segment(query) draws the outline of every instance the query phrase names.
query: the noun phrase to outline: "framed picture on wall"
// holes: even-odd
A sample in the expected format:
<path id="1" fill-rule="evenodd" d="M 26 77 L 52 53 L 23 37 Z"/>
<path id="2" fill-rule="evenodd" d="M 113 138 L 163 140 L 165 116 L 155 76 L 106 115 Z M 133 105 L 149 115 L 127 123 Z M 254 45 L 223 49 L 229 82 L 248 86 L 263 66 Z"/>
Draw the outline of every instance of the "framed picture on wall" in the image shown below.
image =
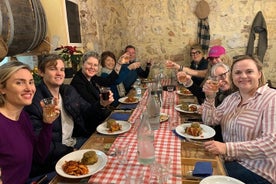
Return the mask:
<path id="1" fill-rule="evenodd" d="M 67 33 L 68 41 L 69 45 L 77 46 L 78 47 L 82 47 L 81 32 L 80 22 L 79 9 L 79 4 L 78 0 L 64 0 L 65 2 L 66 17 L 67 29 L 68 35 Z"/>

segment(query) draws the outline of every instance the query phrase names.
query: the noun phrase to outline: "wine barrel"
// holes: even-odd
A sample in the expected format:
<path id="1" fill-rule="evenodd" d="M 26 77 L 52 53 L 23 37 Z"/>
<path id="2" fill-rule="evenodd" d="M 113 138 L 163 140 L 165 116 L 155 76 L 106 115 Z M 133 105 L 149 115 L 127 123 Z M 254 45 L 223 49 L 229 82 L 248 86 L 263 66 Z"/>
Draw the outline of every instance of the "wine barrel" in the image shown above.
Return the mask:
<path id="1" fill-rule="evenodd" d="M 8 51 L 7 56 L 12 56 L 26 52 L 30 51 L 36 47 L 42 42 L 46 35 L 46 20 L 44 11 L 42 6 L 39 0 L 0 0 L 0 34 L 8 47 Z"/>

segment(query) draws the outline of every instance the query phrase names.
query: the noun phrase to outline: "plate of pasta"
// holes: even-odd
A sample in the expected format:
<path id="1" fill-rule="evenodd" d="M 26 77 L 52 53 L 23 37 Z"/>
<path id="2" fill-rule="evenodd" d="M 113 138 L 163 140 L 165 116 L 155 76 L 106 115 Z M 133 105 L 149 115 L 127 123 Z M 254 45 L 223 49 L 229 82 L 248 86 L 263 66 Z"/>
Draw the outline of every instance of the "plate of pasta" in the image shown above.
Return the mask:
<path id="1" fill-rule="evenodd" d="M 177 126 L 175 130 L 177 134 L 186 138 L 193 139 L 207 139 L 211 138 L 215 135 L 215 131 L 212 127 L 202 124 L 201 124 L 197 122 L 192 122 L 194 123 L 185 123 L 178 126 Z"/>
<path id="2" fill-rule="evenodd" d="M 125 96 L 127 97 L 123 97 L 117 100 L 120 101 L 118 102 L 125 104 L 134 104 L 139 102 L 139 99 L 135 97 L 129 97 Z"/>
<path id="3" fill-rule="evenodd" d="M 108 160 L 106 155 L 102 151 L 91 149 L 84 149 L 82 150 L 78 150 L 70 153 L 62 157 L 56 164 L 55 169 L 58 174 L 63 177 L 68 178 L 82 178 L 90 176 L 98 172 L 104 168 Z M 85 154 L 89 153 L 93 152 L 95 157 L 97 158 L 95 162 L 92 164 L 86 164 L 82 162 Z"/>

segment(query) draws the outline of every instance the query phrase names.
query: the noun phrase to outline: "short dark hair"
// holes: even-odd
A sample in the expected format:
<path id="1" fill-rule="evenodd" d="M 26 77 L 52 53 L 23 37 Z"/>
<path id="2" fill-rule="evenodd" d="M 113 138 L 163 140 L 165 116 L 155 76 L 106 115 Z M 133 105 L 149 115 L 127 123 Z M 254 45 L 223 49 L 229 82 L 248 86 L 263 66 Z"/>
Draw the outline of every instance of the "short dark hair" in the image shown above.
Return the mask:
<path id="1" fill-rule="evenodd" d="M 108 57 L 112 57 L 110 58 L 114 59 L 114 60 L 116 64 L 116 58 L 114 54 L 110 51 L 104 51 L 101 55 L 101 59 L 100 60 L 102 67 L 105 67 L 105 61 L 107 58 Z"/>
<path id="2" fill-rule="evenodd" d="M 127 45 L 125 48 L 125 52 L 127 52 L 127 49 L 132 48 L 135 50 L 135 47 L 132 45 Z"/>
<path id="3" fill-rule="evenodd" d="M 46 65 L 49 63 L 50 66 L 56 66 L 57 64 L 57 60 L 62 60 L 64 63 L 64 60 L 60 55 L 56 54 L 48 54 L 50 55 L 46 55 L 42 57 L 41 61 L 39 61 L 38 65 L 38 69 L 42 72 L 44 73 L 45 71 Z"/>

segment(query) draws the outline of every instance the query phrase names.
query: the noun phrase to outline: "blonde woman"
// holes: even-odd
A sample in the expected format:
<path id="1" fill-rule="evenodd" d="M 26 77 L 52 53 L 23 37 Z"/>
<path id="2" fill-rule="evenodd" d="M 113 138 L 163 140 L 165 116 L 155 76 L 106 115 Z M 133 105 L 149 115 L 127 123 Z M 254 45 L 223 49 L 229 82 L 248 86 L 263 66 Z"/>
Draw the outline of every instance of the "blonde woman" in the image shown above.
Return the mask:
<path id="1" fill-rule="evenodd" d="M 52 137 L 52 123 L 59 115 L 59 110 L 56 106 L 56 116 L 48 119 L 43 112 L 43 126 L 38 136 L 35 136 L 31 122 L 27 113 L 23 110 L 24 106 L 31 104 L 36 90 L 33 77 L 30 69 L 26 64 L 15 61 L 4 64 L 0 68 L 0 143 L 0 165 L 2 173 L 2 181 L 6 184 L 17 184 L 26 182 L 31 171 L 32 161 L 36 161 L 42 163 L 45 159 L 50 149 L 50 144 Z"/>
<path id="2" fill-rule="evenodd" d="M 231 68 L 231 79 L 234 87 L 237 91 L 226 97 L 220 106 L 215 107 L 215 102 L 214 95 L 210 95 L 212 91 L 205 88 L 205 92 L 209 94 L 204 103 L 202 116 L 203 122 L 209 125 L 221 125 L 224 143 L 217 141 L 208 141 L 204 143 L 205 149 L 211 153 L 217 155 L 221 155 L 225 160 L 225 167 L 229 176 L 236 178 L 246 183 L 254 184 L 261 183 L 263 184 L 276 183 L 276 174 L 275 170 L 276 156 L 276 123 L 276 113 L 275 109 L 276 103 L 276 90 L 269 88 L 266 83 L 262 68 L 262 64 L 258 58 L 244 55 L 235 59 Z"/>

